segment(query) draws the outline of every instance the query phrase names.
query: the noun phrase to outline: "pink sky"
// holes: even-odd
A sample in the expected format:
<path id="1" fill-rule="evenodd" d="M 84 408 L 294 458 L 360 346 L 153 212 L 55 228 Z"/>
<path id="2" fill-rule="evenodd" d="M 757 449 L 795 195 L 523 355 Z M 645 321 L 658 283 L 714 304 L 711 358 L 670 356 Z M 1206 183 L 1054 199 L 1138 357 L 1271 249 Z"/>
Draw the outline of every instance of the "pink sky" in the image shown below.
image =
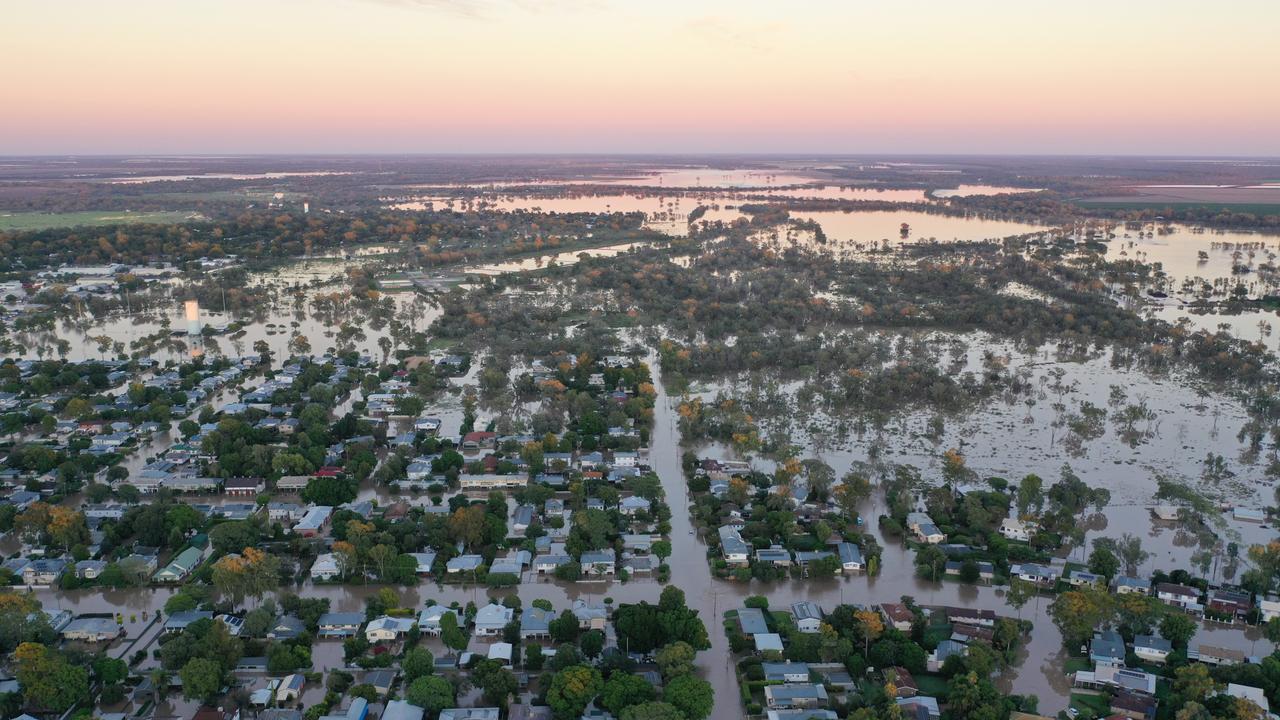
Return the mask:
<path id="1" fill-rule="evenodd" d="M 2 154 L 245 152 L 844 152 L 1280 154 L 1280 51 L 1274 46 L 1280 3 L 1263 0 L 1034 3 L 990 0 L 962 2 L 631 0 L 159 0 L 15 0 L 7 4 L 0 45 L 6 100 L 0 120 Z"/>

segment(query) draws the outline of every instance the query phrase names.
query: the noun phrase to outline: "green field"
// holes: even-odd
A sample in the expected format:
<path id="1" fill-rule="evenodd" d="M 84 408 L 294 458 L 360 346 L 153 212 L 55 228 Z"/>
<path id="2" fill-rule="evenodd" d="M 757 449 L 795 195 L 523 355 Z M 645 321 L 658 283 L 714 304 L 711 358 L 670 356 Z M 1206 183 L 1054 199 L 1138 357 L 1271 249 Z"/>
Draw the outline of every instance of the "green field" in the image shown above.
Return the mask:
<path id="1" fill-rule="evenodd" d="M 0 230 L 36 230 L 59 227 L 96 226 L 145 223 L 175 223 L 203 219 L 203 216 L 191 211 L 165 211 L 143 212 L 115 211 L 85 211 L 62 213 L 0 213 Z"/>

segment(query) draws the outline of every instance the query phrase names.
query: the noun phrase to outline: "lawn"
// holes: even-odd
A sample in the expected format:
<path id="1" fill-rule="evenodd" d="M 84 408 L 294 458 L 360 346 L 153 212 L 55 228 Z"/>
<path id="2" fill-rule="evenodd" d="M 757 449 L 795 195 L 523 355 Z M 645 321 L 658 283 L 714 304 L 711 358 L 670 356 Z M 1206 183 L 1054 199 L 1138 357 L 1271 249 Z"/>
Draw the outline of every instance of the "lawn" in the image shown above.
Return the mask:
<path id="1" fill-rule="evenodd" d="M 1106 717 L 1110 712 L 1109 696 L 1080 693 L 1071 693 L 1070 698 L 1070 706 L 1079 709 L 1082 715 L 1086 715 L 1090 717 Z"/>
<path id="2" fill-rule="evenodd" d="M 1079 671 L 1087 671 L 1092 669 L 1092 662 L 1087 658 L 1077 657 L 1067 658 L 1064 667 L 1064 671 L 1069 674 Z"/>
<path id="3" fill-rule="evenodd" d="M 84 211 L 61 213 L 0 213 L 0 230 L 38 230 L 58 227 L 101 226 L 123 224 L 151 223 L 166 224 L 205 219 L 198 213 L 187 211 L 165 211 L 143 212 L 117 211 Z"/>
<path id="4" fill-rule="evenodd" d="M 913 676 L 917 684 L 920 695 L 930 696 L 938 698 L 940 702 L 944 702 L 948 694 L 947 685 L 947 680 L 939 676 L 922 674 L 918 674 Z"/>

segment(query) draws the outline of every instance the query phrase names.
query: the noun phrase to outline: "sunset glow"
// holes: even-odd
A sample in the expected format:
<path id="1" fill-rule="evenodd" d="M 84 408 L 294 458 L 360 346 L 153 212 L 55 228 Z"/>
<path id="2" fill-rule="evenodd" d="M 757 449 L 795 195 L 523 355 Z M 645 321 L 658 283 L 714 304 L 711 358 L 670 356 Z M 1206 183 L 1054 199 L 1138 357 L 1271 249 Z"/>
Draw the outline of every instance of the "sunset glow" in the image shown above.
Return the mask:
<path id="1" fill-rule="evenodd" d="M 624 2 L 620 0 L 342 0 L 20 1 L 6 4 L 0 63 L 5 69 L 5 110 L 0 116 L 0 153 L 481 152 L 860 152 L 1280 154 L 1280 52 L 1274 44 L 1280 5 L 1265 0 L 1218 3 L 1167 1 L 1040 3 L 1012 2 Z"/>

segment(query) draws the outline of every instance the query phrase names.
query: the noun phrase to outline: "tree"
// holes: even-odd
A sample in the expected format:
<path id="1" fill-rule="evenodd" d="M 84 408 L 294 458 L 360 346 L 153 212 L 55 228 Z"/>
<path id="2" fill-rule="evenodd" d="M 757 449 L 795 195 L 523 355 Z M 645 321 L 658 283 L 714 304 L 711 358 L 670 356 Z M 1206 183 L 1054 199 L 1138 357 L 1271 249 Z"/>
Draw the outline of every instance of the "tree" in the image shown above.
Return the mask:
<path id="1" fill-rule="evenodd" d="M 1217 684 L 1211 676 L 1206 665 L 1199 663 L 1191 663 L 1175 670 L 1172 688 L 1174 694 L 1184 702 L 1192 702 L 1203 703 L 1210 695 L 1218 692 Z"/>
<path id="2" fill-rule="evenodd" d="M 622 672 L 614 672 L 604 686 L 602 693 L 602 703 L 604 707 L 616 716 L 622 712 L 626 707 L 654 700 L 656 696 L 655 688 L 639 676 Z"/>
<path id="3" fill-rule="evenodd" d="M 655 654 L 655 661 L 664 679 L 669 680 L 675 677 L 691 673 L 694 668 L 694 661 L 697 651 L 690 645 L 682 640 L 660 647 Z"/>
<path id="4" fill-rule="evenodd" d="M 600 693 L 604 685 L 600 672 L 593 668 L 582 665 L 575 665 L 563 669 L 554 676 L 547 691 L 547 702 L 558 720 L 574 720 L 580 717 L 587 704 Z"/>
<path id="5" fill-rule="evenodd" d="M 580 631 L 580 624 L 576 616 L 571 610 L 565 609 L 557 618 L 550 621 L 548 629 L 552 639 L 558 643 L 575 642 Z"/>
<path id="6" fill-rule="evenodd" d="M 86 667 L 71 664 L 59 653 L 35 642 L 24 642 L 15 649 L 13 657 L 16 664 L 16 675 L 28 703 L 35 707 L 53 712 L 60 713 L 89 698 L 89 675 Z"/>
<path id="7" fill-rule="evenodd" d="M 619 716 L 619 720 L 686 720 L 682 712 L 672 704 L 665 702 L 658 701 L 638 704 L 624 709 Z"/>
<path id="8" fill-rule="evenodd" d="M 1114 577 L 1117 573 L 1119 569 L 1120 561 L 1111 550 L 1105 547 L 1095 547 L 1089 558 L 1089 565 L 1090 571 L 1098 575 L 1101 575 L 1109 579 Z"/>
<path id="9" fill-rule="evenodd" d="M 430 717 L 435 717 L 441 710 L 455 706 L 455 696 L 454 687 L 443 677 L 430 675 L 417 678 L 409 684 L 405 695 L 408 702 L 424 709 Z"/>
<path id="10" fill-rule="evenodd" d="M 670 542 L 665 540 L 660 540 L 653 543 L 651 547 L 651 550 L 654 555 L 659 558 L 660 565 L 664 560 L 672 554 L 672 547 Z"/>
<path id="11" fill-rule="evenodd" d="M 1050 617 L 1058 627 L 1063 637 L 1064 644 L 1069 647 L 1083 645 L 1092 635 L 1095 628 L 1103 626 L 1112 616 L 1112 605 L 1110 596 L 1097 589 L 1069 590 L 1058 596 L 1049 608 Z"/>
<path id="12" fill-rule="evenodd" d="M 421 647 L 415 647 L 407 652 L 402 662 L 401 667 L 407 682 L 411 683 L 418 678 L 432 674 L 434 670 L 434 657 L 428 649 Z"/>
<path id="13" fill-rule="evenodd" d="M 223 670 L 217 661 L 198 657 L 190 660 L 183 666 L 179 674 L 182 680 L 182 686 L 183 696 L 188 699 L 196 700 L 206 703 L 212 703 L 220 694 L 223 683 Z"/>
<path id="14" fill-rule="evenodd" d="M 605 640 L 604 634 L 598 630 L 590 630 L 582 635 L 579 640 L 579 646 L 584 656 L 589 659 L 594 659 L 599 656 L 603 649 Z"/>
<path id="15" fill-rule="evenodd" d="M 1167 640 L 1177 649 L 1185 649 L 1189 641 L 1195 634 L 1198 627 L 1196 622 L 1184 614 L 1173 612 L 1169 612 L 1161 619 L 1159 629 L 1161 636 Z"/>
<path id="16" fill-rule="evenodd" d="M 441 637 L 444 644 L 448 647 L 456 651 L 461 651 L 465 649 L 468 643 L 465 633 L 458 627 L 456 615 L 450 612 L 442 615 L 440 619 Z"/>
<path id="17" fill-rule="evenodd" d="M 687 674 L 674 678 L 666 684 L 663 694 L 663 699 L 681 711 L 688 720 L 701 720 L 709 715 L 713 706 L 714 694 L 710 683 L 695 676 Z"/>
<path id="18" fill-rule="evenodd" d="M 1016 504 L 1019 515 L 1026 515 L 1033 510 L 1038 511 L 1044 505 L 1043 480 L 1034 474 L 1029 474 L 1020 481 L 1016 495 Z"/>

